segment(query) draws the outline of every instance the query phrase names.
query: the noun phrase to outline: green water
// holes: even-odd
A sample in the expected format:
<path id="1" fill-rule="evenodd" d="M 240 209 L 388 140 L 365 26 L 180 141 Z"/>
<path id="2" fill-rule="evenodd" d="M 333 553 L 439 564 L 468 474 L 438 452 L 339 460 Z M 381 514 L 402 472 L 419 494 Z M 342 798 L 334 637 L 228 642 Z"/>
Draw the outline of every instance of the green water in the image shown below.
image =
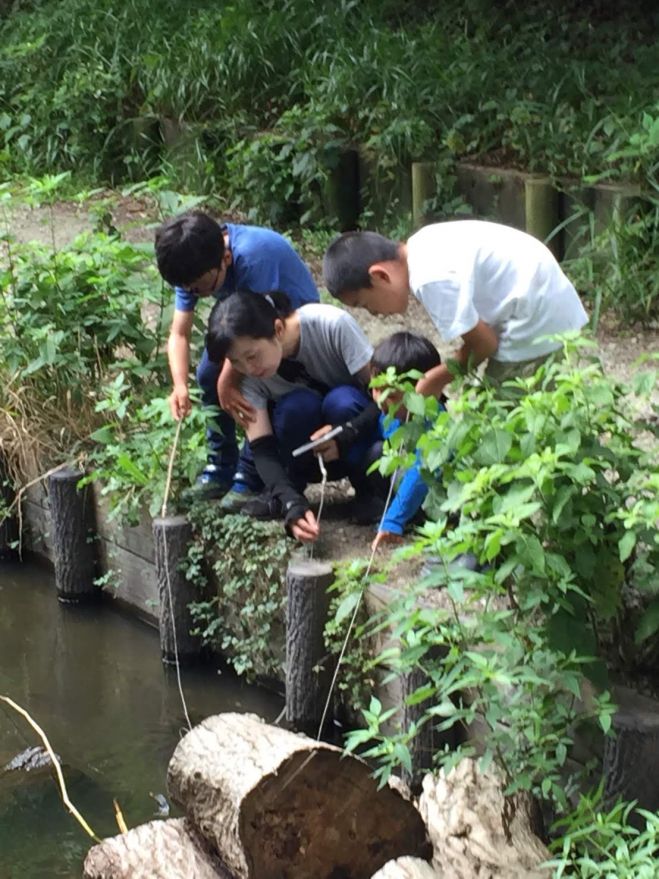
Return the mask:
<path id="1" fill-rule="evenodd" d="M 70 798 L 99 837 L 117 834 L 111 799 L 117 797 L 129 828 L 154 818 L 156 805 L 148 792 L 166 794 L 166 766 L 185 724 L 174 672 L 161 666 L 157 631 L 123 616 L 106 604 L 90 608 L 63 606 L 56 599 L 51 575 L 39 568 L 27 566 L 0 567 L 0 692 L 25 707 L 45 731 L 62 760 Z M 63 806 L 51 775 L 0 778 L 0 879 L 55 879 L 81 876 L 83 857 L 92 843 Z M 281 701 L 264 691 L 247 687 L 230 674 L 206 667 L 183 671 L 183 684 L 192 723 L 219 711 L 252 711 L 272 721 L 281 711 Z M 23 719 L 0 702 L 0 767 L 29 745 L 40 743 Z"/>

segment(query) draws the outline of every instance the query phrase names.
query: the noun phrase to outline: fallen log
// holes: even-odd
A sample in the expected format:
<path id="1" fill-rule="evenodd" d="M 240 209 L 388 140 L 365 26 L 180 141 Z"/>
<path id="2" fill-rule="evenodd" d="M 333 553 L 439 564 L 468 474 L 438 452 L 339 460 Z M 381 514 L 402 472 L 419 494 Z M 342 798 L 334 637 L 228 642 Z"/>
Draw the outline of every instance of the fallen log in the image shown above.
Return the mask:
<path id="1" fill-rule="evenodd" d="M 189 824 L 186 820 L 181 818 L 164 821 L 153 821 L 106 840 L 90 849 L 84 863 L 83 879 L 232 879 L 230 874 L 211 851 L 208 845 Z"/>
<path id="2" fill-rule="evenodd" d="M 541 824 L 533 798 L 524 792 L 505 798 L 501 780 L 492 772 L 481 773 L 475 760 L 463 759 L 452 771 L 438 776 L 426 775 L 418 807 L 426 823 L 434 852 L 432 861 L 434 869 L 445 879 L 472 879 L 476 876 L 486 879 L 497 877 L 508 879 L 548 879 L 550 871 L 539 866 L 552 856 L 537 835 Z"/>
<path id="3" fill-rule="evenodd" d="M 375 874 L 371 879 L 440 879 L 440 877 L 428 862 L 417 858 L 407 857 L 403 857 L 394 861 L 390 861 Z"/>
<path id="4" fill-rule="evenodd" d="M 417 810 L 396 791 L 388 787 L 378 790 L 366 763 L 352 756 L 343 757 L 341 749 L 263 723 L 254 715 L 228 713 L 208 718 L 181 739 L 169 764 L 168 786 L 171 797 L 183 807 L 187 816 L 238 879 L 368 879 L 388 861 L 404 855 L 424 856 L 429 854 L 425 827 Z"/>

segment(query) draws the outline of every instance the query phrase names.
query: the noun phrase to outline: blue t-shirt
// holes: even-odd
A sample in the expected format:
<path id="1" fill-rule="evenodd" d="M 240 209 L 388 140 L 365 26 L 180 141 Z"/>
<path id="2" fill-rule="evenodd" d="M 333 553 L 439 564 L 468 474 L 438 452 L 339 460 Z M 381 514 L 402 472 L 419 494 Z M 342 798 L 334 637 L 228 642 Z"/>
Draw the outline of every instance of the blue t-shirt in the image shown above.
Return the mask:
<path id="1" fill-rule="evenodd" d="M 287 293 L 294 309 L 307 303 L 319 301 L 318 291 L 308 268 L 287 240 L 277 232 L 266 228 L 246 225 L 227 224 L 221 228 L 228 233 L 232 259 L 223 284 L 213 295 L 217 298 L 238 290 L 265 294 L 277 291 Z M 198 297 L 179 287 L 175 287 L 175 309 L 189 313 L 195 309 Z"/>

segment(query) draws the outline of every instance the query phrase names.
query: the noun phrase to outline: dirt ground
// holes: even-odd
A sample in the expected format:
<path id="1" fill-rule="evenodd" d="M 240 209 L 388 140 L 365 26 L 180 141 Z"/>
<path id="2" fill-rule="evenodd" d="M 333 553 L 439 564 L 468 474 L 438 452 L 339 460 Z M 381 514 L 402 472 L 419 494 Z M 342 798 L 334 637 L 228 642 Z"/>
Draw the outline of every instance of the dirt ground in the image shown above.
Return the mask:
<path id="1" fill-rule="evenodd" d="M 9 233 L 19 242 L 36 241 L 59 248 L 64 246 L 80 233 L 93 227 L 99 212 L 105 212 L 114 225 L 132 242 L 153 241 L 154 213 L 146 202 L 132 198 L 124 198 L 109 193 L 97 196 L 88 203 L 79 205 L 68 202 L 57 203 L 51 207 L 32 208 L 24 205 L 12 205 L 7 217 Z M 636 371 L 635 362 L 642 353 L 659 352 L 659 325 L 623 327 L 612 316 L 606 315 L 600 322 L 596 338 L 605 369 L 622 380 L 629 380 Z M 320 557 L 345 558 L 368 555 L 373 528 L 350 525 L 341 512 L 352 491 L 346 481 L 328 486 L 324 516 L 328 527 L 315 552 Z M 400 329 L 406 329 L 427 335 L 437 346 L 442 357 L 450 356 L 451 348 L 440 341 L 425 311 L 414 299 L 405 315 L 389 317 L 372 316 L 361 310 L 350 309 L 373 344 L 385 336 Z M 318 487 L 310 487 L 308 494 L 313 503 L 319 501 Z M 320 283 L 318 261 L 310 261 L 312 270 Z"/>

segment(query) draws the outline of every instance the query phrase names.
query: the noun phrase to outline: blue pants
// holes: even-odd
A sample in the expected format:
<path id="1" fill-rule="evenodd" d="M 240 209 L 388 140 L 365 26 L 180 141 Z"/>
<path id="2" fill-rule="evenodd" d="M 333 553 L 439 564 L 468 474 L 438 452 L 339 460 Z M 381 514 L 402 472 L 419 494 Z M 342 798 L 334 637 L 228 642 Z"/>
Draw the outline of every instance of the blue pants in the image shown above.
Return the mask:
<path id="1" fill-rule="evenodd" d="M 236 436 L 236 426 L 232 417 L 220 409 L 217 391 L 217 382 L 223 365 L 210 362 L 206 348 L 204 350 L 196 374 L 197 381 L 202 393 L 202 402 L 204 406 L 218 408 L 218 412 L 214 419 L 215 427 L 211 427 L 206 431 L 210 454 L 208 459 L 219 467 L 218 477 L 221 481 L 229 483 L 236 481 L 245 483 L 250 489 L 258 491 L 264 486 L 256 471 L 249 445 L 246 440 L 239 455 Z"/>
<path id="2" fill-rule="evenodd" d="M 300 492 L 308 483 L 321 481 L 321 476 L 316 457 L 311 451 L 294 459 L 291 454 L 294 449 L 308 441 L 314 431 L 327 424 L 335 425 L 343 423 L 358 415 L 370 402 L 369 397 L 362 391 L 354 386 L 344 385 L 332 389 L 323 397 L 315 391 L 302 387 L 291 392 L 282 398 L 271 408 L 270 415 L 274 434 L 277 439 L 282 459 L 291 479 Z M 328 474 L 331 479 L 349 477 L 357 491 L 365 483 L 366 457 L 369 449 L 377 439 L 377 428 L 374 428 L 373 434 L 353 444 L 349 449 L 345 457 L 328 465 Z M 245 477 L 249 485 L 256 471 L 253 459 L 247 461 L 241 454 L 240 470 L 245 466 Z"/>

